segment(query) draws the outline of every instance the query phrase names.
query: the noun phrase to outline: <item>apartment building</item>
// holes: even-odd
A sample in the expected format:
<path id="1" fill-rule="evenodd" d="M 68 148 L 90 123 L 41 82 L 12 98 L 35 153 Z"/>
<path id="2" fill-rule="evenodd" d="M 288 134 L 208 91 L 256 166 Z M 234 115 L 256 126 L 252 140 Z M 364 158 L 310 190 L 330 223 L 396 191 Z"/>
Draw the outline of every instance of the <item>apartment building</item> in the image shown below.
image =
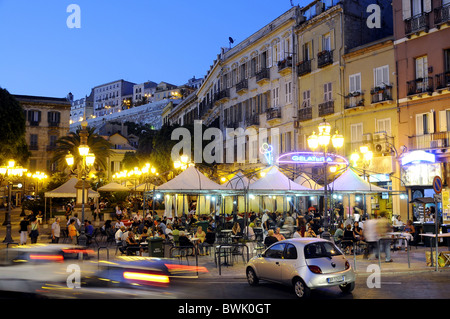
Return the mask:
<path id="1" fill-rule="evenodd" d="M 69 100 L 65 98 L 45 97 L 40 96 L 14 95 L 22 106 L 26 114 L 26 139 L 31 155 L 29 162 L 28 170 L 33 173 L 37 171 L 51 173 L 58 171 L 57 163 L 53 163 L 53 157 L 56 146 L 56 142 L 59 138 L 64 136 L 69 132 L 71 104 Z"/>
<path id="2" fill-rule="evenodd" d="M 85 118 L 90 118 L 94 116 L 94 94 L 92 89 L 90 95 L 80 99 L 75 100 L 71 100 L 70 123 L 71 124 L 82 121 L 84 117 Z"/>
<path id="3" fill-rule="evenodd" d="M 434 193 L 432 186 L 433 178 L 438 175 L 442 178 L 444 185 L 449 185 L 449 171 L 448 166 L 450 143 L 449 144 L 450 117 L 450 0 L 393 0 L 395 53 L 398 69 L 397 68 L 399 116 L 399 144 L 403 152 L 401 163 L 402 179 L 407 187 L 411 199 L 419 197 L 431 197 Z"/>
<path id="4" fill-rule="evenodd" d="M 118 112 L 122 109 L 124 99 L 130 96 L 133 97 L 133 88 L 136 83 L 129 82 L 122 79 L 120 80 L 111 82 L 97 86 L 93 88 L 94 94 L 94 117 L 104 116 L 108 114 L 112 114 Z"/>

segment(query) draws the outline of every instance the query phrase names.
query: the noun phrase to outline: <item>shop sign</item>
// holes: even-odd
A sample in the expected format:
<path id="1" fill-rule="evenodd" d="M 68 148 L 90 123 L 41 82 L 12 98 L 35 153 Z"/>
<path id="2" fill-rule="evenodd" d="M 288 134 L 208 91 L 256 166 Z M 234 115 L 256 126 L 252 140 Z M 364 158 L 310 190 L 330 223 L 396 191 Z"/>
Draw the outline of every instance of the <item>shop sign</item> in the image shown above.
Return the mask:
<path id="1" fill-rule="evenodd" d="M 325 163 L 335 165 L 344 165 L 342 164 L 348 165 L 349 163 L 345 157 L 335 154 L 328 153 L 324 155 L 323 153 L 317 152 L 291 152 L 293 153 L 282 154 L 277 160 L 278 163 L 291 164 L 321 164 Z"/>
<path id="2" fill-rule="evenodd" d="M 418 150 L 420 151 L 414 151 L 404 154 L 401 159 L 401 164 L 404 165 L 418 163 L 422 162 L 435 163 L 436 159 L 434 154 Z"/>

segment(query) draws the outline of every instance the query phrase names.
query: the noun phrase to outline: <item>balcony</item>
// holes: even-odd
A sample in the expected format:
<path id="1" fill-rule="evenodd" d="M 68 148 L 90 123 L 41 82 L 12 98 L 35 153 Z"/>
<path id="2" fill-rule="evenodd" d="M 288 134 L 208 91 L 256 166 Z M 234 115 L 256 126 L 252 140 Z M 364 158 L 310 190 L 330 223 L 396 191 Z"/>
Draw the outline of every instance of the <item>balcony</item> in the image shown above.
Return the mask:
<path id="1" fill-rule="evenodd" d="M 214 95 L 214 100 L 217 102 L 223 102 L 227 101 L 230 97 L 230 91 L 229 89 L 225 89 L 221 91 L 220 91 Z"/>
<path id="2" fill-rule="evenodd" d="M 344 108 L 347 109 L 364 106 L 364 93 L 360 92 L 354 92 L 349 94 L 343 98 L 345 98 Z"/>
<path id="3" fill-rule="evenodd" d="M 240 94 L 244 94 L 248 89 L 248 79 L 245 79 L 236 84 L 236 93 Z"/>
<path id="4" fill-rule="evenodd" d="M 413 34 L 419 34 L 421 31 L 428 32 L 429 28 L 429 14 L 427 13 L 422 13 L 405 20 L 405 34 L 408 38 L 409 37 Z"/>
<path id="5" fill-rule="evenodd" d="M 200 103 L 199 108 L 199 115 L 200 119 L 202 117 L 213 108 L 213 104 L 212 103 L 208 103 L 202 102 L 204 103 Z"/>
<path id="6" fill-rule="evenodd" d="M 277 64 L 278 68 L 278 72 L 283 76 L 284 76 L 292 72 L 292 57 L 289 57 L 285 59 L 278 62 Z"/>
<path id="7" fill-rule="evenodd" d="M 270 69 L 268 68 L 264 68 L 262 69 L 256 73 L 256 83 L 260 85 L 263 85 L 269 82 L 270 82 Z"/>
<path id="8" fill-rule="evenodd" d="M 388 101 L 392 101 L 392 86 L 386 86 L 384 87 L 376 87 L 371 90 L 371 102 L 372 104 L 385 102 Z"/>
<path id="9" fill-rule="evenodd" d="M 56 128 L 60 126 L 60 122 L 53 121 L 49 121 L 51 122 L 48 122 L 48 127 L 52 128 Z"/>
<path id="10" fill-rule="evenodd" d="M 311 60 L 305 60 L 307 61 L 302 61 L 297 64 L 297 75 L 300 77 L 307 74 L 311 72 Z"/>
<path id="11" fill-rule="evenodd" d="M 28 146 L 29 150 L 34 150 L 34 151 L 39 149 L 38 144 L 31 144 Z"/>
<path id="12" fill-rule="evenodd" d="M 450 147 L 449 142 L 450 132 L 436 132 L 436 133 L 420 135 L 409 137 L 408 142 L 408 150 L 421 150 L 438 149 L 442 149 Z"/>
<path id="13" fill-rule="evenodd" d="M 322 68 L 333 63 L 333 51 L 331 50 L 326 50 L 319 52 L 317 56 L 318 56 L 318 67 L 321 68 Z"/>
<path id="14" fill-rule="evenodd" d="M 423 78 L 420 78 L 410 81 L 407 82 L 407 90 L 408 88 L 407 95 L 409 96 L 426 94 L 431 95 L 434 90 L 433 87 L 433 81 L 432 77 L 427 77 Z"/>
<path id="15" fill-rule="evenodd" d="M 334 101 L 328 101 L 318 105 L 319 117 L 335 113 L 334 112 Z"/>
<path id="16" fill-rule="evenodd" d="M 275 108 L 269 108 L 266 112 L 266 117 L 267 121 L 273 120 L 276 119 L 281 119 L 281 108 L 277 107 Z"/>
<path id="17" fill-rule="evenodd" d="M 259 126 L 260 123 L 259 114 L 255 114 L 247 118 L 245 123 L 247 127 L 254 126 Z"/>
<path id="18" fill-rule="evenodd" d="M 312 118 L 312 107 L 307 107 L 303 108 L 300 108 L 298 111 L 298 121 L 302 121 L 311 120 Z"/>
<path id="19" fill-rule="evenodd" d="M 447 71 L 447 72 L 436 75 L 435 74 L 435 78 L 436 90 L 449 89 L 450 89 L 450 71 Z"/>
<path id="20" fill-rule="evenodd" d="M 434 21 L 435 25 L 439 28 L 442 24 L 446 24 L 444 23 L 450 24 L 450 3 L 449 3 L 434 9 Z"/>

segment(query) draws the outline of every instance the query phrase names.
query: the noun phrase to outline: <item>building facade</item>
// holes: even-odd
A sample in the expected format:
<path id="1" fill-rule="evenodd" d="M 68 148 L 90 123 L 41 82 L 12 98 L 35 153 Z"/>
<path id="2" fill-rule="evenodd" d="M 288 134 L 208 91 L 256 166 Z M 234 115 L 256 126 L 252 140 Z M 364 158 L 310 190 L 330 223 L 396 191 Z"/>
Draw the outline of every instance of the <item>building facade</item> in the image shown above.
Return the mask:
<path id="1" fill-rule="evenodd" d="M 395 53 L 398 69 L 397 68 L 399 120 L 399 145 L 403 152 L 401 167 L 403 181 L 409 193 L 410 199 L 414 199 L 422 197 L 433 197 L 432 181 L 435 176 L 440 176 L 445 186 L 450 184 L 448 165 L 449 156 L 450 84 L 450 0 L 393 0 Z M 411 219 L 423 220 L 423 214 L 418 214 L 411 205 Z"/>
<path id="2" fill-rule="evenodd" d="M 85 118 L 92 118 L 94 115 L 94 96 L 93 91 L 92 89 L 90 95 L 80 99 L 74 100 L 71 101 L 70 124 L 82 121 L 84 117 Z"/>
<path id="3" fill-rule="evenodd" d="M 129 82 L 122 79 L 122 80 L 115 81 L 100 85 L 93 88 L 94 96 L 94 116 L 97 117 L 103 116 L 121 111 L 123 106 L 123 101 L 129 96 L 133 97 L 133 88 L 136 83 Z"/>
<path id="4" fill-rule="evenodd" d="M 58 171 L 57 163 L 53 163 L 53 157 L 56 146 L 56 141 L 61 137 L 65 136 L 69 132 L 70 122 L 71 102 L 65 98 L 46 97 L 21 95 L 13 95 L 22 106 L 26 115 L 26 139 L 31 155 L 28 170 L 33 173 L 37 171 L 51 173 Z"/>

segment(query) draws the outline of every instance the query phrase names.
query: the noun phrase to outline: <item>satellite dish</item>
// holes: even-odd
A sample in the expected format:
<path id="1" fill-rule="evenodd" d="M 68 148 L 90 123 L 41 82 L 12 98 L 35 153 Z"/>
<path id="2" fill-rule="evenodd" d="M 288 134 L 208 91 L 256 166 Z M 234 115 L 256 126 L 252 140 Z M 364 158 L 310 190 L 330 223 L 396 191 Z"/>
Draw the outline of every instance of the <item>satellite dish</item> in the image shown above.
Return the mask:
<path id="1" fill-rule="evenodd" d="M 234 43 L 234 39 L 231 37 L 229 37 L 229 42 L 233 44 Z"/>

